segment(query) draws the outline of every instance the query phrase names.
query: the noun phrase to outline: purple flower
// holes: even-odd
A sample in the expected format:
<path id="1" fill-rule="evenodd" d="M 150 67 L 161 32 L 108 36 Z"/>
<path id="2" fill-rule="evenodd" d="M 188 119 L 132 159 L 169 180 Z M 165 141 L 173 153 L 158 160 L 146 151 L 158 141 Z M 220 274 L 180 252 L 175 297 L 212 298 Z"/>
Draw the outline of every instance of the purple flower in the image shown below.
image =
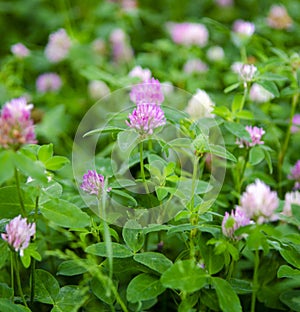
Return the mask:
<path id="1" fill-rule="evenodd" d="M 18 43 L 11 46 L 11 51 L 13 54 L 14 55 L 19 58 L 24 58 L 30 55 L 30 51 L 29 50 L 26 46 L 21 43 Z"/>
<path id="2" fill-rule="evenodd" d="M 45 49 L 45 54 L 47 58 L 50 62 L 55 63 L 59 62 L 65 59 L 67 56 L 69 52 L 71 45 L 71 41 L 68 35 L 64 29 L 59 29 L 59 30 L 51 34 L 50 34 L 48 42 Z"/>
<path id="3" fill-rule="evenodd" d="M 142 81 L 146 81 L 150 80 L 152 74 L 151 73 L 150 69 L 146 68 L 144 69 L 140 66 L 136 66 L 128 73 L 129 77 L 136 77 L 140 79 Z"/>
<path id="4" fill-rule="evenodd" d="M 236 239 L 238 240 L 242 238 L 241 236 L 237 236 L 233 233 L 239 228 L 245 226 L 249 224 L 250 224 L 250 219 L 240 208 L 236 208 L 236 209 L 231 211 L 231 215 L 227 212 L 226 212 L 222 222 L 222 231 L 224 235 L 232 239 Z"/>
<path id="5" fill-rule="evenodd" d="M 167 27 L 170 33 L 172 40 L 177 44 L 181 44 L 185 46 L 189 46 L 196 45 L 202 47 L 206 46 L 206 45 L 208 41 L 209 34 L 207 29 L 204 25 L 195 23 L 190 23 L 186 22 L 184 23 L 168 23 Z"/>
<path id="6" fill-rule="evenodd" d="M 299 159 L 291 169 L 290 174 L 289 176 L 288 174 L 288 179 L 293 180 L 295 180 L 295 184 L 294 189 L 300 189 L 300 161 Z"/>
<path id="7" fill-rule="evenodd" d="M 251 37 L 255 31 L 255 26 L 253 23 L 242 20 L 238 19 L 240 20 L 236 20 L 233 25 L 233 31 L 237 34 L 246 37 Z"/>
<path id="8" fill-rule="evenodd" d="M 21 145 L 26 144 L 37 143 L 34 130 L 33 122 L 30 117 L 30 112 L 33 107 L 33 104 L 27 104 L 26 99 L 23 97 L 19 98 L 16 98 L 5 104 L 1 112 L 0 119 L 0 145 L 5 148 L 11 147 L 15 149 L 19 148 Z"/>
<path id="9" fill-rule="evenodd" d="M 133 86 L 131 91 L 130 93 L 130 97 L 131 101 L 132 101 L 138 105 L 138 104 L 149 103 L 154 103 L 158 105 L 160 105 L 164 100 L 164 96 L 163 91 L 161 85 L 159 81 L 153 78 L 149 79 L 151 80 L 144 81 L 144 82 Z"/>
<path id="10" fill-rule="evenodd" d="M 263 128 L 259 128 L 255 126 L 254 127 L 250 126 L 246 126 L 245 128 L 250 135 L 251 140 L 249 142 L 243 139 L 238 139 L 236 140 L 236 144 L 238 144 L 240 148 L 247 147 L 252 147 L 256 145 L 260 145 L 265 143 L 261 139 L 265 132 Z"/>
<path id="11" fill-rule="evenodd" d="M 36 87 L 39 93 L 45 93 L 51 91 L 57 91 L 61 88 L 62 82 L 60 76 L 55 73 L 44 73 L 37 78 L 36 83 Z"/>
<path id="12" fill-rule="evenodd" d="M 166 119 L 163 111 L 160 106 L 153 103 L 148 103 L 144 104 L 138 104 L 136 109 L 128 116 L 129 120 L 125 122 L 129 127 L 134 129 L 138 132 L 143 136 L 152 134 L 155 128 L 162 126 L 166 124 Z"/>
<path id="13" fill-rule="evenodd" d="M 8 243 L 16 252 L 20 252 L 20 256 L 24 256 L 24 250 L 29 246 L 30 238 L 35 235 L 36 230 L 36 226 L 35 223 L 27 224 L 27 219 L 23 218 L 19 215 L 10 221 L 6 226 L 6 234 L 4 233 L 1 234 L 2 239 L 8 242 Z"/>
<path id="14" fill-rule="evenodd" d="M 246 191 L 242 195 L 240 201 L 240 209 L 245 213 L 247 217 L 254 220 L 258 223 L 263 223 L 269 221 L 274 221 L 278 219 L 278 218 L 275 212 L 279 204 L 279 200 L 276 191 L 271 191 L 270 187 L 258 179 L 256 179 L 255 182 L 247 186 Z"/>
<path id="15" fill-rule="evenodd" d="M 233 0 L 215 0 L 215 2 L 218 6 L 222 7 L 226 7 L 234 5 L 233 4 Z"/>
<path id="16" fill-rule="evenodd" d="M 285 201 L 282 213 L 287 216 L 292 216 L 292 209 L 291 205 L 294 204 L 299 205 L 300 207 L 300 193 L 299 191 L 295 191 L 295 192 L 286 193 L 285 196 Z"/>
<path id="17" fill-rule="evenodd" d="M 206 64 L 199 59 L 190 59 L 185 63 L 183 68 L 184 72 L 188 74 L 197 73 L 203 73 L 207 71 L 208 69 L 208 68 L 207 64 Z"/>
<path id="18" fill-rule="evenodd" d="M 129 61 L 133 58 L 133 51 L 129 43 L 129 40 L 125 32 L 121 29 L 117 28 L 118 29 L 114 29 L 110 35 L 110 42 L 112 46 L 113 58 L 116 63 L 128 62 Z"/>
<path id="19" fill-rule="evenodd" d="M 100 174 L 99 174 L 94 170 L 88 170 L 88 172 L 87 173 L 83 175 L 83 181 L 80 187 L 83 190 L 89 194 L 98 196 L 100 192 L 100 195 L 104 190 L 105 185 L 104 176 Z M 104 191 L 108 192 L 112 189 L 110 188 L 109 188 Z"/>
<path id="20" fill-rule="evenodd" d="M 294 133 L 300 132 L 300 114 L 295 114 L 293 117 L 292 123 L 291 132 Z"/>

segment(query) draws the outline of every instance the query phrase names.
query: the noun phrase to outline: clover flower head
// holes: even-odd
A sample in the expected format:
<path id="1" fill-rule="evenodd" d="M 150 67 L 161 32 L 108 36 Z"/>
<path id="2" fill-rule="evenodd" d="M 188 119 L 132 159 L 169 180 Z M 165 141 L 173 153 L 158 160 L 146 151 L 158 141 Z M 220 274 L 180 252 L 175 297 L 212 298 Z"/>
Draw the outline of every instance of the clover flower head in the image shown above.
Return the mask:
<path id="1" fill-rule="evenodd" d="M 12 54 L 19 58 L 24 58 L 30 55 L 30 51 L 26 46 L 21 43 L 17 43 L 11 46 L 11 50 Z"/>
<path id="2" fill-rule="evenodd" d="M 299 159 L 291 169 L 290 174 L 289 176 L 288 174 L 288 179 L 298 181 L 296 182 L 300 182 L 300 161 Z"/>
<path id="3" fill-rule="evenodd" d="M 158 105 L 160 105 L 164 100 L 164 96 L 162 88 L 160 83 L 157 79 L 153 78 L 150 79 L 139 84 L 133 86 L 131 91 L 130 93 L 130 97 L 131 101 L 132 101 L 138 105 L 138 104 L 149 103 L 154 103 Z"/>
<path id="4" fill-rule="evenodd" d="M 300 114 L 296 114 L 293 116 L 292 123 L 291 132 L 294 133 L 300 132 Z"/>
<path id="5" fill-rule="evenodd" d="M 252 147 L 256 145 L 260 145 L 264 144 L 264 141 L 261 140 L 263 135 L 265 134 L 265 132 L 263 128 L 259 128 L 255 126 L 254 127 L 250 126 L 246 126 L 245 128 L 250 135 L 251 140 L 249 142 L 243 139 L 238 139 L 236 140 L 236 144 L 238 144 L 240 148 L 247 147 L 247 148 Z"/>
<path id="6" fill-rule="evenodd" d="M 207 29 L 204 25 L 196 23 L 190 23 L 187 22 L 183 23 L 168 23 L 167 26 L 168 29 L 172 39 L 176 44 L 180 44 L 186 46 L 190 46 L 195 45 L 201 47 L 203 47 L 207 45 L 209 34 Z"/>
<path id="7" fill-rule="evenodd" d="M 130 121 L 126 121 L 126 123 L 129 127 L 135 129 L 141 136 L 152 135 L 155 129 L 166 124 L 166 119 L 163 111 L 160 106 L 153 103 L 146 103 L 144 104 L 138 104 L 137 107 L 133 111 L 128 117 Z"/>
<path id="8" fill-rule="evenodd" d="M 224 59 L 225 55 L 223 48 L 219 46 L 213 46 L 208 49 L 206 54 L 208 59 L 213 62 L 223 61 L 222 60 Z"/>
<path id="9" fill-rule="evenodd" d="M 255 65 L 251 64 L 244 64 L 240 67 L 239 74 L 239 75 L 242 81 L 247 82 L 248 82 L 252 81 L 254 77 L 256 72 L 257 72 L 257 67 Z"/>
<path id="10" fill-rule="evenodd" d="M 98 80 L 93 80 L 89 82 L 88 87 L 88 92 L 90 97 L 94 100 L 98 100 L 103 97 L 108 96 L 106 95 L 110 94 L 110 90 L 106 83 L 104 81 Z"/>
<path id="11" fill-rule="evenodd" d="M 252 101 L 259 103 L 264 103 L 269 101 L 274 98 L 274 95 L 270 92 L 260 85 L 256 83 L 254 83 L 251 87 L 250 89 L 249 96 Z"/>
<path id="12" fill-rule="evenodd" d="M 208 65 L 199 59 L 190 59 L 184 64 L 183 71 L 188 74 L 199 73 L 203 73 L 207 71 L 208 69 Z"/>
<path id="13" fill-rule="evenodd" d="M 20 257 L 24 255 L 24 251 L 29 245 L 30 240 L 32 236 L 34 236 L 36 231 L 36 227 L 35 223 L 28 224 L 26 218 L 21 218 L 21 214 L 13 219 L 7 224 L 5 229 L 7 233 L 2 233 L 1 235 L 2 239 L 8 242 L 8 243 L 15 251 L 20 253 Z"/>
<path id="14" fill-rule="evenodd" d="M 186 108 L 186 112 L 190 115 L 193 120 L 197 120 L 201 118 L 205 118 L 214 117 L 214 115 L 212 114 L 215 104 L 211 99 L 210 97 L 204 90 L 198 89 L 195 95 L 193 95 Z"/>
<path id="15" fill-rule="evenodd" d="M 282 213 L 287 216 L 292 216 L 292 204 L 295 204 L 300 206 L 300 192 L 298 191 L 293 191 L 295 192 L 290 192 L 285 194 L 285 201 Z"/>
<path id="16" fill-rule="evenodd" d="M 47 58 L 50 62 L 55 63 L 59 62 L 65 59 L 67 56 L 69 52 L 71 45 L 71 40 L 65 30 L 61 28 L 55 32 L 51 34 L 50 34 L 48 42 L 45 48 L 45 54 Z"/>
<path id="17" fill-rule="evenodd" d="M 34 130 L 33 122 L 30 117 L 30 112 L 33 107 L 33 104 L 27 104 L 26 98 L 22 97 L 13 99 L 5 104 L 1 112 L 0 119 L 0 146 L 7 148 L 11 147 L 15 149 L 19 147 L 24 144 L 31 144 L 37 143 Z"/>
<path id="18" fill-rule="evenodd" d="M 251 37 L 255 31 L 255 26 L 253 23 L 239 19 L 240 20 L 236 20 L 233 25 L 233 31 L 238 34 L 245 37 Z"/>
<path id="19" fill-rule="evenodd" d="M 129 77 L 134 77 L 138 78 L 142 81 L 146 81 L 150 80 L 152 74 L 150 70 L 151 69 L 146 68 L 144 69 L 140 66 L 136 66 L 128 73 Z"/>
<path id="20" fill-rule="evenodd" d="M 246 187 L 246 191 L 242 195 L 240 201 L 240 208 L 246 215 L 249 218 L 256 221 L 259 224 L 270 221 L 277 221 L 278 217 L 275 212 L 279 204 L 279 200 L 276 191 L 271 191 L 270 187 L 260 180 L 256 178 L 255 183 L 250 184 Z"/>
<path id="21" fill-rule="evenodd" d="M 269 12 L 267 19 L 267 23 L 271 28 L 276 29 L 288 29 L 292 26 L 293 22 L 287 11 L 285 7 L 281 5 L 272 5 Z"/>
<path id="22" fill-rule="evenodd" d="M 239 228 L 245 226 L 249 224 L 250 224 L 250 218 L 246 215 L 244 211 L 237 207 L 236 209 L 231 211 L 231 213 L 225 212 L 225 215 L 222 222 L 222 231 L 224 235 L 232 239 L 240 240 L 242 238 L 241 236 L 237 236 L 233 233 Z"/>
<path id="23" fill-rule="evenodd" d="M 39 76 L 36 81 L 36 87 L 38 91 L 38 92 L 43 93 L 54 91 L 58 91 L 61 87 L 62 85 L 62 83 L 61 79 L 59 75 L 55 73 L 44 73 Z"/>
<path id="24" fill-rule="evenodd" d="M 133 56 L 133 51 L 129 43 L 129 39 L 126 33 L 120 28 L 115 28 L 110 35 L 110 42 L 112 46 L 113 60 L 117 63 L 127 62 L 131 60 Z"/>
<path id="25" fill-rule="evenodd" d="M 111 188 L 104 189 L 105 187 L 105 183 L 104 176 L 100 174 L 99 174 L 94 170 L 88 170 L 88 172 L 87 173 L 83 175 L 83 181 L 80 187 L 81 189 L 91 195 L 95 195 L 97 196 L 103 192 L 103 191 L 110 192 Z"/>
<path id="26" fill-rule="evenodd" d="M 218 6 L 223 7 L 228 7 L 233 5 L 233 0 L 215 0 L 215 2 Z"/>

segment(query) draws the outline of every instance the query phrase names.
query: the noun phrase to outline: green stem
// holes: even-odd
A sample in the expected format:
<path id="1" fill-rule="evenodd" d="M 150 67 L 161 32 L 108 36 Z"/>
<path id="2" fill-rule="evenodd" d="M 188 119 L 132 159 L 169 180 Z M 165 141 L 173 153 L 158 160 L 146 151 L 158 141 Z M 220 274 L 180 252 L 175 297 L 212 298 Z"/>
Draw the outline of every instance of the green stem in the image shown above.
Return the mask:
<path id="1" fill-rule="evenodd" d="M 11 299 L 13 304 L 14 302 L 14 252 L 12 251 L 10 252 L 11 264 L 11 284 L 12 292 L 12 296 Z"/>
<path id="2" fill-rule="evenodd" d="M 292 105 L 289 120 L 287 131 L 286 133 L 284 142 L 278 156 L 278 173 L 279 191 L 279 195 L 282 195 L 282 168 L 287 149 L 288 149 L 289 142 L 291 134 L 291 130 L 293 123 L 293 118 L 295 114 L 299 98 L 299 94 L 298 92 L 293 96 L 292 101 Z M 296 84 L 298 85 L 296 74 L 296 73 L 293 75 L 295 76 Z"/>
<path id="3" fill-rule="evenodd" d="M 28 307 L 27 303 L 24 296 L 21 284 L 19 268 L 18 261 L 18 256 L 16 252 L 15 254 L 15 258 L 14 256 L 15 264 L 16 276 L 18 289 L 23 302 L 26 307 Z"/>
<path id="4" fill-rule="evenodd" d="M 244 90 L 244 91 L 242 99 L 240 105 L 239 112 L 243 110 L 246 99 L 248 95 L 248 85 L 245 81 Z"/>
<path id="5" fill-rule="evenodd" d="M 32 258 L 31 267 L 31 271 L 30 288 L 30 304 L 33 305 L 35 294 L 34 289 L 35 291 L 35 266 L 36 262 L 34 258 Z M 36 223 L 38 215 L 39 195 L 38 197 L 37 195 L 35 203 L 34 222 Z"/>
<path id="6" fill-rule="evenodd" d="M 228 271 L 227 278 L 225 279 L 230 280 L 232 275 L 232 274 L 234 270 L 235 264 L 235 262 L 232 258 L 231 260 Z"/>
<path id="7" fill-rule="evenodd" d="M 251 312 L 255 312 L 256 296 L 258 288 L 258 277 L 259 259 L 259 251 L 257 250 L 255 250 L 254 259 L 254 267 L 252 287 L 253 288 L 252 291 L 251 308 Z"/>
<path id="8" fill-rule="evenodd" d="M 15 178 L 17 191 L 20 205 L 21 211 L 22 216 L 25 217 L 26 217 L 25 205 L 24 204 L 22 193 L 20 185 L 20 181 L 18 171 L 15 167 Z"/>
<path id="9" fill-rule="evenodd" d="M 245 45 L 242 45 L 240 49 L 241 59 L 243 63 L 247 63 L 247 54 Z"/>
<path id="10" fill-rule="evenodd" d="M 143 142 L 140 142 L 139 150 L 140 154 L 140 168 L 141 174 L 145 189 L 146 193 L 148 194 L 150 193 L 149 190 L 148 186 L 146 181 L 144 168 L 143 155 Z"/>
<path id="11" fill-rule="evenodd" d="M 194 210 L 195 192 L 197 176 L 198 172 L 198 170 L 199 156 L 195 156 L 193 164 L 193 172 L 192 179 L 191 196 L 191 211 L 195 211 Z"/>
<path id="12" fill-rule="evenodd" d="M 244 160 L 244 161 L 241 172 L 237 172 L 237 175 L 240 177 L 238 181 L 237 188 L 237 193 L 239 194 L 241 193 L 242 183 L 243 185 L 244 176 L 247 165 L 249 158 L 249 151 L 247 148 L 246 153 Z"/>

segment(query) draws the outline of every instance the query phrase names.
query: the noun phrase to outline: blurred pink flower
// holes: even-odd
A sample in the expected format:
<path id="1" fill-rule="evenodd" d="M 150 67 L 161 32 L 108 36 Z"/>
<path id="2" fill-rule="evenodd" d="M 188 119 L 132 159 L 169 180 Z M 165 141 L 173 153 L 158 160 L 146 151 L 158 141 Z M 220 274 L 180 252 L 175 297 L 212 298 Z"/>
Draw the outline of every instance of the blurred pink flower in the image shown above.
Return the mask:
<path id="1" fill-rule="evenodd" d="M 232 239 L 236 239 L 239 240 L 243 237 L 239 236 L 237 236 L 233 233 L 239 228 L 245 226 L 249 224 L 250 224 L 250 218 L 246 215 L 244 211 L 237 207 L 236 209 L 231 211 L 231 215 L 227 212 L 225 212 L 225 215 L 222 222 L 222 231 L 224 235 Z"/>
<path id="2" fill-rule="evenodd" d="M 142 81 L 146 81 L 150 80 L 150 79 L 152 75 L 150 69 L 146 68 L 144 69 L 140 66 L 136 66 L 128 73 L 129 77 L 136 77 L 140 79 Z"/>
<path id="3" fill-rule="evenodd" d="M 197 73 L 203 73 L 207 71 L 208 69 L 208 68 L 207 64 L 206 64 L 199 59 L 190 59 L 184 64 L 183 71 L 188 74 Z"/>
<path id="4" fill-rule="evenodd" d="M 216 62 L 221 61 L 223 60 L 225 56 L 223 48 L 219 46 L 213 46 L 208 49 L 206 54 L 209 61 Z"/>
<path id="5" fill-rule="evenodd" d="M 7 241 L 10 246 L 17 252 L 20 252 L 20 256 L 24 256 L 24 251 L 29 245 L 30 240 L 32 236 L 34 236 L 36 231 L 36 227 L 35 223 L 27 224 L 27 219 L 23 218 L 19 215 L 13 219 L 7 224 L 5 229 L 7 233 L 2 233 L 1 236 L 3 240 Z"/>
<path id="6" fill-rule="evenodd" d="M 288 179 L 293 180 L 295 180 L 295 184 L 294 189 L 300 189 L 300 161 L 299 159 L 291 169 L 289 176 L 288 174 Z"/>
<path id="7" fill-rule="evenodd" d="M 278 29 L 287 29 L 291 27 L 293 23 L 293 22 L 287 11 L 285 7 L 281 5 L 272 5 L 269 12 L 267 19 L 267 23 L 271 28 Z"/>
<path id="8" fill-rule="evenodd" d="M 36 87 L 39 93 L 45 93 L 51 91 L 57 91 L 61 88 L 62 84 L 62 83 L 61 79 L 59 75 L 55 73 L 44 73 L 39 76 L 36 81 Z"/>
<path id="9" fill-rule="evenodd" d="M 59 62 L 65 59 L 67 56 L 69 52 L 71 45 L 71 41 L 68 35 L 65 30 L 66 29 L 59 29 L 59 30 L 51 34 L 50 34 L 48 42 L 45 48 L 45 54 L 47 58 L 50 62 L 55 63 Z"/>
<path id="10" fill-rule="evenodd" d="M 265 143 L 261 140 L 263 135 L 265 134 L 265 132 L 263 128 L 259 128 L 255 126 L 254 127 L 250 126 L 246 126 L 245 128 L 250 135 L 251 140 L 249 142 L 243 139 L 237 139 L 236 144 L 238 144 L 240 148 L 247 147 L 252 147 L 256 145 L 260 145 Z"/>
<path id="11" fill-rule="evenodd" d="M 27 104 L 26 98 L 23 97 L 19 98 L 13 99 L 9 102 L 5 103 L 0 116 L 0 145 L 5 148 L 11 148 L 15 149 L 19 148 L 22 144 L 32 144 L 37 142 L 36 139 L 34 129 L 33 122 L 30 117 L 30 112 L 34 105 L 31 104 Z"/>
<path id="12" fill-rule="evenodd" d="M 101 38 L 99 38 L 95 39 L 92 43 L 92 48 L 94 52 L 100 54 L 100 55 L 104 55 L 106 51 L 106 45 L 105 41 Z"/>
<path id="13" fill-rule="evenodd" d="M 258 179 L 256 179 L 255 182 L 247 186 L 246 191 L 242 195 L 240 201 L 240 209 L 245 213 L 247 217 L 255 221 L 260 224 L 269 221 L 276 221 L 279 217 L 275 214 L 275 210 L 278 208 L 279 200 L 276 191 L 271 191 L 270 187 Z"/>
<path id="14" fill-rule="evenodd" d="M 260 85 L 256 83 L 254 83 L 251 87 L 250 89 L 249 96 L 252 101 L 259 103 L 264 103 L 269 101 L 274 98 L 274 95 Z"/>
<path id="15" fill-rule="evenodd" d="M 128 117 L 130 121 L 126 121 L 126 123 L 129 127 L 134 129 L 142 136 L 149 135 L 153 134 L 154 130 L 155 129 L 166 124 L 166 119 L 163 111 L 160 106 L 153 103 L 146 103 L 144 104 L 138 104 L 137 107 L 133 111 Z"/>
<path id="16" fill-rule="evenodd" d="M 113 60 L 117 63 L 127 62 L 131 60 L 133 57 L 133 51 L 129 43 L 129 40 L 127 35 L 122 29 L 118 28 L 114 29 L 110 35 L 110 42 L 112 46 Z"/>
<path id="17" fill-rule="evenodd" d="M 251 37 L 255 31 L 255 26 L 253 23 L 239 19 L 240 20 L 236 20 L 233 25 L 233 31 L 237 34 L 246 37 Z"/>
<path id="18" fill-rule="evenodd" d="M 159 80 L 155 79 L 156 78 L 152 78 L 139 84 L 133 86 L 131 91 L 130 94 L 130 100 L 137 104 L 148 103 L 154 103 L 158 105 L 160 105 L 164 100 L 164 96 L 162 88 L 160 83 Z"/>
<path id="19" fill-rule="evenodd" d="M 168 29 L 172 39 L 176 44 L 181 44 L 185 46 L 197 45 L 198 46 L 203 47 L 207 45 L 209 34 L 207 29 L 204 25 L 196 23 L 190 23 L 186 22 L 184 23 L 168 23 L 167 26 Z"/>
<path id="20" fill-rule="evenodd" d="M 254 77 L 256 72 L 257 72 L 257 67 L 255 65 L 251 64 L 243 64 L 239 69 L 239 73 L 241 80 L 245 82 L 249 82 L 253 80 Z"/>
<path id="21" fill-rule="evenodd" d="M 110 90 L 106 83 L 102 81 L 98 80 L 92 80 L 94 81 L 90 81 L 88 85 L 88 92 L 90 97 L 94 100 L 98 100 L 103 97 L 108 96 L 106 95 L 110 94 Z"/>
<path id="22" fill-rule="evenodd" d="M 105 185 L 104 176 L 100 174 L 99 174 L 94 170 L 88 170 L 88 172 L 87 173 L 83 175 L 83 181 L 80 187 L 81 189 L 91 195 L 95 195 L 97 196 L 103 192 L 104 190 Z M 112 189 L 110 188 L 109 188 L 104 191 L 108 192 Z"/>
<path id="23" fill-rule="evenodd" d="M 294 204 L 299 205 L 300 207 L 300 192 L 298 191 L 294 191 L 296 192 L 290 192 L 285 194 L 285 201 L 282 213 L 287 216 L 292 216 L 292 209 L 291 205 Z"/>
<path id="24" fill-rule="evenodd" d="M 300 114 L 295 114 L 293 118 L 292 123 L 293 124 L 291 128 L 291 132 L 294 133 L 300 132 Z"/>
<path id="25" fill-rule="evenodd" d="M 223 7 L 232 6 L 234 4 L 233 0 L 215 0 L 215 2 L 218 6 Z"/>
<path id="26" fill-rule="evenodd" d="M 11 46 L 11 51 L 13 54 L 14 55 L 19 58 L 24 58 L 30 55 L 30 51 L 26 46 L 21 43 L 17 43 Z"/>

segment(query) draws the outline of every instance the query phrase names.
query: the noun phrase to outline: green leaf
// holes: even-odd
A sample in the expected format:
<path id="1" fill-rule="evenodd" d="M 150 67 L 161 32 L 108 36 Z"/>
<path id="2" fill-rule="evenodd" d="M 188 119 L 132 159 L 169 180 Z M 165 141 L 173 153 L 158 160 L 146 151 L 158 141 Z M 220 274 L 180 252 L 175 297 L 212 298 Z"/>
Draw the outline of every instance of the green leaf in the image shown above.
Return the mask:
<path id="1" fill-rule="evenodd" d="M 237 123 L 233 122 L 229 122 L 228 121 L 224 122 L 224 125 L 227 130 L 237 137 L 242 139 L 245 140 L 250 141 L 251 138 L 249 133 L 242 124 Z"/>
<path id="2" fill-rule="evenodd" d="M 106 126 L 106 127 L 95 129 L 90 131 L 86 133 L 85 133 L 83 137 L 90 136 L 95 134 L 110 133 L 117 133 L 125 130 L 128 128 L 124 128 L 113 126 Z"/>
<path id="3" fill-rule="evenodd" d="M 209 151 L 210 153 L 219 157 L 227 159 L 235 162 L 237 161 L 234 155 L 225 149 L 225 147 L 217 145 L 209 144 Z"/>
<path id="4" fill-rule="evenodd" d="M 279 269 L 277 273 L 277 277 L 280 278 L 289 278 L 294 279 L 300 282 L 300 270 L 294 269 L 286 265 L 282 265 Z"/>
<path id="5" fill-rule="evenodd" d="M 8 186 L 6 187 L 0 188 L 0 219 L 7 218 L 12 218 L 17 216 L 21 212 L 20 208 L 20 204 L 17 190 L 15 186 Z M 25 196 L 24 196 L 23 200 L 25 205 L 26 211 L 31 211 L 33 210 L 35 206 L 31 199 Z"/>
<path id="6" fill-rule="evenodd" d="M 224 118 L 225 119 L 229 119 L 229 118 L 231 119 L 232 118 L 232 114 L 230 110 L 229 111 L 228 107 L 224 106 L 217 106 L 219 107 L 214 107 L 213 113 L 219 116 Z"/>
<path id="7" fill-rule="evenodd" d="M 281 75 L 268 72 L 265 73 L 259 76 L 259 79 L 266 81 L 266 80 L 271 81 L 283 81 L 289 79 L 285 76 Z"/>
<path id="8" fill-rule="evenodd" d="M 165 288 L 161 283 L 158 277 L 149 274 L 143 273 L 133 278 L 128 285 L 127 292 L 126 296 L 128 301 L 133 302 L 137 302 L 141 301 L 148 300 L 155 298 L 159 295 L 165 291 Z"/>
<path id="9" fill-rule="evenodd" d="M 9 250 L 7 242 L 3 240 L 0 240 L 0 256 L 1 254 L 0 261 L 0 270 L 5 264 L 7 259 L 8 259 L 10 252 L 10 250 Z"/>
<path id="10" fill-rule="evenodd" d="M 209 276 L 206 272 L 195 264 L 193 260 L 179 260 L 162 274 L 161 279 L 163 286 L 191 293 L 200 289 L 207 285 L 207 279 Z"/>
<path id="11" fill-rule="evenodd" d="M 292 204 L 291 206 L 292 210 L 292 214 L 295 219 L 299 222 L 300 222 L 300 205 L 299 205 L 295 203 L 296 204 Z"/>
<path id="12" fill-rule="evenodd" d="M 139 135 L 136 131 L 132 130 L 127 130 L 125 131 L 119 132 L 117 138 L 118 145 L 121 151 L 124 152 L 128 152 L 130 148 L 131 148 L 135 145 Z"/>
<path id="13" fill-rule="evenodd" d="M 279 97 L 280 95 L 277 85 L 272 81 L 265 80 L 261 81 L 263 80 L 258 80 L 257 83 L 261 85 L 264 88 L 271 93 L 276 97 Z"/>
<path id="14" fill-rule="evenodd" d="M 36 249 L 36 245 L 33 243 L 31 243 L 24 251 L 24 256 L 21 257 L 22 264 L 23 264 L 25 268 L 29 268 L 31 261 L 31 257 L 32 257 L 37 260 L 40 261 L 42 260 L 42 258 L 38 251 Z"/>
<path id="15" fill-rule="evenodd" d="M 51 144 L 40 146 L 39 150 L 38 151 L 38 158 L 41 162 L 45 164 L 45 162 L 53 156 L 53 145 L 51 142 Z"/>
<path id="16" fill-rule="evenodd" d="M 19 305 L 12 303 L 10 299 L 2 298 L 0 298 L 0 311 L 3 312 L 31 312 L 31 310 L 22 305 Z"/>
<path id="17" fill-rule="evenodd" d="M 41 269 L 37 269 L 36 271 L 35 269 L 35 280 L 36 278 L 35 287 L 35 300 L 36 300 L 43 303 L 50 304 L 54 304 L 60 290 L 59 285 L 57 281 L 50 273 L 46 271 Z"/>
<path id="18" fill-rule="evenodd" d="M 97 278 L 93 278 L 91 282 L 91 289 L 92 291 L 95 295 L 98 298 L 102 301 L 110 305 L 114 303 L 115 299 L 115 297 L 111 291 L 107 286 L 108 285 L 103 285 Z"/>
<path id="19" fill-rule="evenodd" d="M 285 304 L 293 311 L 295 311 L 300 312 L 300 290 L 289 290 L 285 292 L 283 292 L 280 296 L 280 300 Z"/>
<path id="20" fill-rule="evenodd" d="M 255 146 L 250 149 L 249 157 L 249 161 L 252 166 L 254 166 L 260 163 L 265 159 L 265 155 L 264 150 L 259 147 L 261 146 Z"/>
<path id="21" fill-rule="evenodd" d="M 68 228 L 82 228 L 90 224 L 90 218 L 88 215 L 75 205 L 68 201 L 60 199 L 54 199 L 47 202 L 40 208 L 41 212 L 45 218 L 60 226 Z"/>
<path id="22" fill-rule="evenodd" d="M 44 184 L 47 183 L 47 178 L 45 172 L 45 168 L 43 164 L 39 161 L 33 160 L 30 158 L 21 153 L 16 153 L 13 158 L 15 167 L 24 173 L 25 176 L 30 176 L 30 177 L 39 181 Z"/>
<path id="23" fill-rule="evenodd" d="M 133 259 L 138 262 L 161 274 L 165 272 L 166 270 L 172 266 L 172 261 L 162 254 L 157 252 L 145 252 L 134 255 Z"/>
<path id="24" fill-rule="evenodd" d="M 110 193 L 112 194 L 112 199 L 125 206 L 130 207 L 136 207 L 138 204 L 135 198 L 127 193 L 121 190 L 112 189 Z"/>
<path id="25" fill-rule="evenodd" d="M 61 263 L 58 267 L 57 271 L 57 275 L 72 276 L 81 274 L 87 272 L 86 266 L 88 262 L 87 260 L 83 259 L 81 260 L 68 260 Z"/>
<path id="26" fill-rule="evenodd" d="M 13 293 L 12 288 L 11 288 L 5 283 L 0 283 L 0 298 L 11 298 L 11 297 Z"/>
<path id="27" fill-rule="evenodd" d="M 168 190 L 164 187 L 160 186 L 156 186 L 155 189 L 158 200 L 161 201 L 168 195 Z"/>
<path id="28" fill-rule="evenodd" d="M 122 231 L 122 235 L 125 242 L 128 247 L 135 253 L 141 249 L 143 247 L 144 243 L 144 238 L 145 238 L 143 230 L 141 226 L 137 221 L 133 220 L 128 220 L 125 224 Z"/>
<path id="29" fill-rule="evenodd" d="M 228 93 L 236 89 L 240 86 L 241 83 L 239 82 L 237 83 L 235 83 L 229 86 L 224 89 L 224 93 Z"/>
<path id="30" fill-rule="evenodd" d="M 249 294 L 253 292 L 253 288 L 251 282 L 245 280 L 239 279 L 237 279 L 231 278 L 229 281 L 234 291 L 238 294 Z"/>
<path id="31" fill-rule="evenodd" d="M 253 120 L 254 118 L 254 116 L 252 112 L 247 110 L 241 110 L 243 111 L 236 112 L 234 115 L 236 118 L 248 120 Z"/>
<path id="32" fill-rule="evenodd" d="M 85 296 L 82 289 L 78 286 L 65 286 L 60 289 L 58 296 L 57 296 L 55 304 L 51 312 L 75 312 L 79 310 L 79 309 L 87 299 L 87 296 Z"/>
<path id="33" fill-rule="evenodd" d="M 14 169 L 13 158 L 14 154 L 12 151 L 8 150 L 0 153 L 0 185 L 4 182 L 10 179 L 14 174 Z"/>
<path id="34" fill-rule="evenodd" d="M 212 283 L 216 290 L 220 307 L 223 312 L 242 312 L 242 309 L 239 298 L 232 288 L 230 284 L 225 280 L 217 277 L 213 277 L 212 279 Z"/>
<path id="35" fill-rule="evenodd" d="M 299 250 L 297 250 L 293 247 L 292 246 L 288 246 L 279 251 L 282 257 L 290 264 L 294 266 L 298 269 L 300 269 L 300 263 Z"/>
<path id="36" fill-rule="evenodd" d="M 243 95 L 239 94 L 236 94 L 234 97 L 231 108 L 233 113 L 234 112 L 235 112 L 239 110 L 242 102 L 243 100 Z"/>
<path id="37" fill-rule="evenodd" d="M 131 251 L 126 247 L 123 245 L 113 242 L 111 244 L 113 257 L 116 258 L 124 258 L 131 257 L 132 255 Z M 104 257 L 108 257 L 107 253 L 106 244 L 105 242 L 101 242 L 88 246 L 85 250 L 85 252 L 99 256 Z"/>
<path id="38" fill-rule="evenodd" d="M 54 156 L 46 161 L 45 164 L 46 169 L 49 170 L 53 171 L 61 169 L 63 167 L 70 162 L 68 158 L 61 156 Z"/>

